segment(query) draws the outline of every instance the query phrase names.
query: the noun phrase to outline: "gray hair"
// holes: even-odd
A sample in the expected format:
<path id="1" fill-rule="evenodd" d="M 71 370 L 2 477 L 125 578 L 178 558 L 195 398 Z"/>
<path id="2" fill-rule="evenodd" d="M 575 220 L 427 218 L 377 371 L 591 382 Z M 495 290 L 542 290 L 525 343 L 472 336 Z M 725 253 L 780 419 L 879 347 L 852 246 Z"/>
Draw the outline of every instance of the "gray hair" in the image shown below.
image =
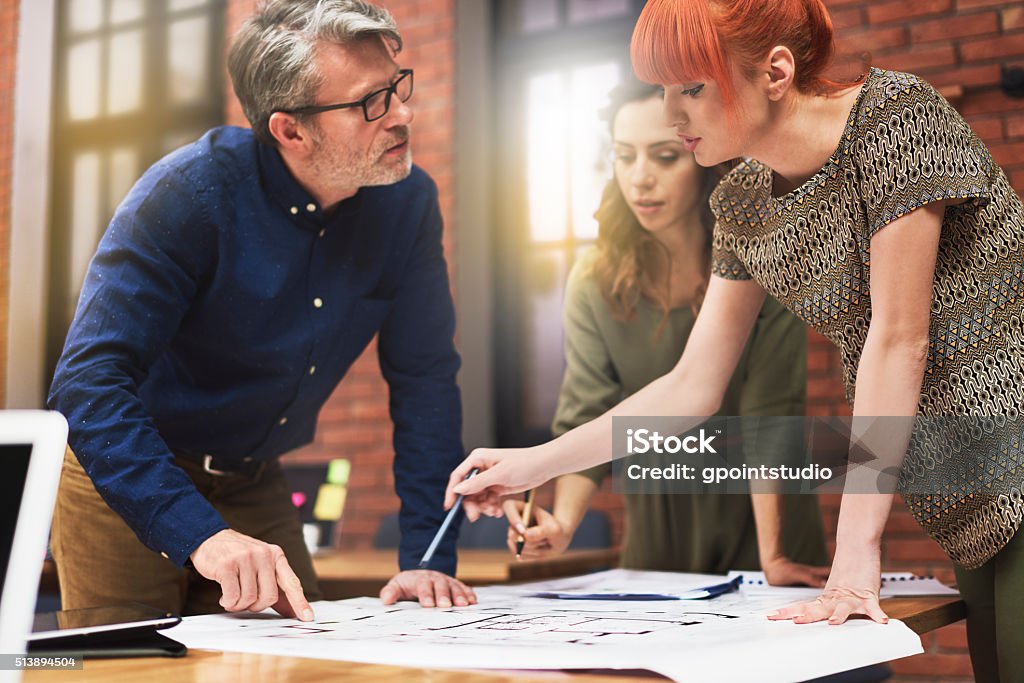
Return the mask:
<path id="1" fill-rule="evenodd" d="M 276 144 L 267 126 L 273 112 L 286 111 L 313 104 L 325 77 L 317 69 L 314 59 L 316 44 L 322 40 L 343 45 L 368 36 L 380 36 L 396 54 L 403 46 L 393 16 L 386 10 L 362 0 L 269 0 L 260 7 L 257 13 L 244 22 L 236 34 L 228 55 L 228 68 L 235 92 L 257 138 L 269 144 Z"/>

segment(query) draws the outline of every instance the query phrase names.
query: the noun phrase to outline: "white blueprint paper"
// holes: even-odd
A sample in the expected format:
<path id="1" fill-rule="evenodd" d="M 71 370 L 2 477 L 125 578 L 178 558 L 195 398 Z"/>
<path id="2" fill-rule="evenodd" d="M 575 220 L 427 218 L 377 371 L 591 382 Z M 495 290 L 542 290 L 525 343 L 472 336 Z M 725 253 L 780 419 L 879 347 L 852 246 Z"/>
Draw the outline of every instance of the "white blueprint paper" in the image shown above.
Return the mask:
<path id="1" fill-rule="evenodd" d="M 724 577 L 614 570 L 578 578 L 475 589 L 480 604 L 465 608 L 425 609 L 412 602 L 385 607 L 374 597 L 315 603 L 316 619 L 312 624 L 278 617 L 271 612 L 255 615 L 213 615 L 187 618 L 166 634 L 192 648 L 232 651 L 446 669 L 648 669 L 677 681 L 729 683 L 798 681 L 923 652 L 918 636 L 896 619 L 883 626 L 862 619 L 839 626 L 768 621 L 764 615 L 794 599 L 780 594 L 757 596 L 741 591 L 702 601 L 649 601 L 563 600 L 523 597 L 537 591 L 584 590 L 630 593 L 681 592 L 706 583 L 720 583 Z"/>

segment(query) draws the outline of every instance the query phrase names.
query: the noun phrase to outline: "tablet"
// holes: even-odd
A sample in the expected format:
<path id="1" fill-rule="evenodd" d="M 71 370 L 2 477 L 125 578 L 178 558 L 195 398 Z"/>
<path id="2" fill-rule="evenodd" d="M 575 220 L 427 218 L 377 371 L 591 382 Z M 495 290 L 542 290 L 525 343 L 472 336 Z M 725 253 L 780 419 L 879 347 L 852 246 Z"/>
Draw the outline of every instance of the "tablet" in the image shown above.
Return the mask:
<path id="1" fill-rule="evenodd" d="M 164 629 L 175 625 L 182 621 L 180 617 L 151 607 L 139 604 L 130 604 L 121 606 L 99 607 L 42 613 L 35 615 L 32 632 L 27 639 L 33 643 L 50 639 L 81 635 L 90 635 L 107 632 L 115 632 L 126 633 L 138 630 L 144 631 Z"/>

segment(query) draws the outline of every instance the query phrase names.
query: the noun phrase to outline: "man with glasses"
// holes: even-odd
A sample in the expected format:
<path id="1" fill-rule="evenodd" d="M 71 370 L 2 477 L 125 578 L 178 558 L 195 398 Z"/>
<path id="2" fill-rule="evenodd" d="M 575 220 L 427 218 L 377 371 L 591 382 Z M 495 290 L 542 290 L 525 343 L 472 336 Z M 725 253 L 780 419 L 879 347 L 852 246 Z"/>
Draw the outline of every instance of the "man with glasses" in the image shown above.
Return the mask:
<path id="1" fill-rule="evenodd" d="M 442 498 L 448 474 L 462 458 L 460 398 L 454 379 L 460 362 L 453 346 L 454 315 L 443 254 L 436 187 L 423 171 L 412 166 L 409 148 L 413 73 L 394 62 L 403 43 L 387 11 L 358 0 L 274 0 L 241 26 L 228 55 L 232 82 L 252 129 L 219 127 L 150 167 L 118 208 L 92 262 L 50 393 L 49 405 L 67 415 L 71 428 L 52 536 L 65 609 L 137 601 L 179 613 L 273 609 L 306 620 L 314 618 L 307 600 L 317 599 L 316 577 L 277 457 L 313 440 L 318 411 L 375 334 L 394 424 L 395 484 L 401 503 L 400 571 L 380 593 L 385 602 L 417 598 L 424 607 L 475 603 L 474 592 L 455 579 L 455 532 L 445 538 L 428 570 L 414 569 L 443 519 Z"/>

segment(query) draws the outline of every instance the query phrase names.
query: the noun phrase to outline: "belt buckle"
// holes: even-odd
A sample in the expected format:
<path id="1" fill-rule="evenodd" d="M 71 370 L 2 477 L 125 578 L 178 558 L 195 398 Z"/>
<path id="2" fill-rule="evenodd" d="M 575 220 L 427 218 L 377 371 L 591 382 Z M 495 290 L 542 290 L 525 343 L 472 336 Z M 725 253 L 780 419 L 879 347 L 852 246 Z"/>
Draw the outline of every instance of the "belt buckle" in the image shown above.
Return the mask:
<path id="1" fill-rule="evenodd" d="M 214 476 L 225 477 L 229 477 L 234 475 L 234 473 L 214 468 L 211 465 L 213 459 L 213 455 L 205 454 L 203 457 L 203 467 L 204 471 Z"/>

